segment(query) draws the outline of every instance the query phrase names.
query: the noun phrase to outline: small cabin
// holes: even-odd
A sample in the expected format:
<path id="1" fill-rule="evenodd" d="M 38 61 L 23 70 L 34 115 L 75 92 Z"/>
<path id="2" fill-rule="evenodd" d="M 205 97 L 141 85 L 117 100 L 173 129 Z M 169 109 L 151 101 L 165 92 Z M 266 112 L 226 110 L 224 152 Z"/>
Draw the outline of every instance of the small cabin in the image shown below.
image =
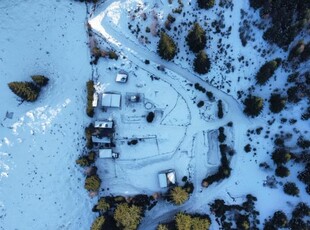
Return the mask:
<path id="1" fill-rule="evenodd" d="M 176 175 L 174 170 L 170 169 L 168 170 L 163 171 L 159 173 L 158 172 L 158 176 L 159 184 L 160 188 L 166 188 L 172 185 L 175 185 L 176 183 Z"/>
<path id="2" fill-rule="evenodd" d="M 121 96 L 120 94 L 104 93 L 102 95 L 102 106 L 105 107 L 110 107 L 119 108 L 121 105 Z"/>
<path id="3" fill-rule="evenodd" d="M 99 152 L 99 158 L 104 159 L 116 159 L 120 156 L 118 155 L 120 154 L 112 152 L 112 149 L 108 148 L 109 149 L 100 149 Z"/>

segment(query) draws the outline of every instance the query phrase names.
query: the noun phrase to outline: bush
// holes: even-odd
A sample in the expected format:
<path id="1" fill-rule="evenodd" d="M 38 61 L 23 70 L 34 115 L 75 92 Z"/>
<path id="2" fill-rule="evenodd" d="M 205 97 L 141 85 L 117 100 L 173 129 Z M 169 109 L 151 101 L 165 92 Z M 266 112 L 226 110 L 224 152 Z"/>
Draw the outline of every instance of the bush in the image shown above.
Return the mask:
<path id="1" fill-rule="evenodd" d="M 199 74 L 205 74 L 209 72 L 211 64 L 210 60 L 204 50 L 201 50 L 196 56 L 194 60 L 194 71 L 198 73 Z"/>
<path id="2" fill-rule="evenodd" d="M 176 205 L 180 205 L 184 203 L 188 200 L 189 196 L 188 192 L 183 188 L 178 186 L 174 187 L 169 191 L 169 197 L 172 202 Z"/>
<path id="3" fill-rule="evenodd" d="M 149 112 L 146 118 L 146 119 L 148 123 L 152 123 L 154 119 L 155 115 L 155 113 L 153 112 Z"/>
<path id="4" fill-rule="evenodd" d="M 269 100 L 269 105 L 270 111 L 274 113 L 278 113 L 282 111 L 284 109 L 286 102 L 286 98 L 280 96 L 282 95 L 279 94 L 272 94 Z"/>
<path id="5" fill-rule="evenodd" d="M 86 177 L 85 184 L 84 183 L 84 188 L 89 191 L 93 191 L 95 192 L 99 190 L 101 184 L 101 180 L 98 175 L 94 175 Z"/>
<path id="6" fill-rule="evenodd" d="M 288 182 L 284 184 L 283 189 L 286 194 L 293 196 L 298 196 L 299 194 L 299 190 L 295 183 L 289 182 Z"/>
<path id="7" fill-rule="evenodd" d="M 26 101 L 32 102 L 36 101 L 38 97 L 40 92 L 40 88 L 35 85 L 34 83 L 30 82 L 10 82 L 12 83 L 8 83 L 8 85 L 12 92 L 16 94 L 19 97 Z"/>
<path id="8" fill-rule="evenodd" d="M 98 217 L 97 217 L 93 223 L 91 227 L 91 230 L 101 230 L 105 222 L 105 218 L 102 216 Z"/>
<path id="9" fill-rule="evenodd" d="M 226 135 L 224 133 L 224 129 L 225 128 L 221 127 L 219 129 L 219 134 L 218 139 L 220 143 L 223 143 L 226 139 Z"/>
<path id="10" fill-rule="evenodd" d="M 176 44 L 175 43 L 172 38 L 167 35 L 166 33 L 162 32 L 161 31 L 161 36 L 158 44 L 157 51 L 160 57 L 164 59 L 169 61 L 173 59 L 176 54 L 177 48 Z"/>
<path id="11" fill-rule="evenodd" d="M 281 178 L 288 177 L 290 174 L 290 172 L 288 168 L 284 166 L 281 165 L 277 167 L 275 171 L 275 175 L 279 177 L 283 177 Z"/>
<path id="12" fill-rule="evenodd" d="M 197 1 L 199 8 L 205 9 L 209 9 L 213 7 L 215 4 L 215 0 L 197 0 Z"/>
<path id="13" fill-rule="evenodd" d="M 223 107 L 222 102 L 223 101 L 219 100 L 217 105 L 218 107 L 218 118 L 221 119 L 222 119 L 224 114 L 223 113 Z"/>
<path id="14" fill-rule="evenodd" d="M 243 104 L 245 105 L 244 112 L 244 113 L 248 115 L 248 116 L 255 117 L 259 115 L 263 108 L 263 99 L 259 97 L 251 95 L 250 95 L 244 100 Z"/>
<path id="15" fill-rule="evenodd" d="M 94 110 L 93 106 L 92 102 L 93 104 L 95 90 L 94 86 L 94 82 L 91 80 L 90 79 L 87 83 L 87 105 L 86 112 L 89 117 L 93 117 L 94 115 Z"/>
<path id="16" fill-rule="evenodd" d="M 35 75 L 31 76 L 31 77 L 35 84 L 39 86 L 39 87 L 43 87 L 47 85 L 49 81 L 50 80 L 46 77 L 42 75 Z"/>
<path id="17" fill-rule="evenodd" d="M 118 56 L 115 51 L 109 51 L 108 54 L 109 59 L 111 59 L 118 60 Z"/>
<path id="18" fill-rule="evenodd" d="M 196 53 L 204 49 L 206 45 L 206 33 L 204 29 L 197 23 L 194 23 L 193 27 L 189 32 L 186 38 L 187 44 L 188 45 L 190 50 Z"/>
<path id="19" fill-rule="evenodd" d="M 268 62 L 267 62 L 262 66 L 261 67 L 256 75 L 256 80 L 259 85 L 263 85 L 271 78 L 275 71 L 280 65 L 281 63 L 281 59 L 279 58 L 272 60 Z"/>
<path id="20" fill-rule="evenodd" d="M 283 149 L 276 149 L 272 154 L 272 159 L 274 162 L 274 163 L 278 165 L 285 164 L 291 159 L 291 155 L 289 151 L 285 149 L 281 148 Z"/>
<path id="21" fill-rule="evenodd" d="M 127 203 L 122 203 L 117 206 L 114 213 L 114 218 L 117 223 L 117 225 L 120 229 L 129 230 L 136 230 L 139 224 L 140 224 L 142 212 L 141 208 L 134 205 L 129 206 Z"/>
<path id="22" fill-rule="evenodd" d="M 204 106 L 204 101 L 200 101 L 197 103 L 197 107 L 200 108 Z"/>

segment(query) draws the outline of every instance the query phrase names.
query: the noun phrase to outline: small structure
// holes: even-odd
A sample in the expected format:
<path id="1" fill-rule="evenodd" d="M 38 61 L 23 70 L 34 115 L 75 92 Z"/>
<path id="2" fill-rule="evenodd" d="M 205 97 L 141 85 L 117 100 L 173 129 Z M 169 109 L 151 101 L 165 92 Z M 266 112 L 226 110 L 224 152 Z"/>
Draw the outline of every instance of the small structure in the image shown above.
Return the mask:
<path id="1" fill-rule="evenodd" d="M 112 149 L 108 148 L 110 149 L 100 149 L 99 152 L 99 158 L 104 159 L 116 159 L 120 156 L 118 155 L 120 154 L 112 152 Z"/>
<path id="2" fill-rule="evenodd" d="M 162 172 L 158 173 L 158 176 L 160 188 L 165 188 L 170 186 L 176 184 L 176 175 L 174 170 L 170 169 L 168 170 L 166 170 Z"/>
<path id="3" fill-rule="evenodd" d="M 107 143 L 107 144 L 111 143 L 111 140 L 114 134 L 114 125 L 113 121 L 105 120 L 103 121 L 95 121 L 94 128 L 92 134 L 92 141 L 96 143 Z"/>
<path id="4" fill-rule="evenodd" d="M 116 82 L 121 83 L 126 83 L 128 79 L 128 74 L 124 72 L 119 72 L 116 76 Z"/>
<path id="5" fill-rule="evenodd" d="M 121 96 L 120 94 L 104 93 L 102 95 L 102 106 L 105 107 L 110 107 L 119 108 L 121 104 Z"/>

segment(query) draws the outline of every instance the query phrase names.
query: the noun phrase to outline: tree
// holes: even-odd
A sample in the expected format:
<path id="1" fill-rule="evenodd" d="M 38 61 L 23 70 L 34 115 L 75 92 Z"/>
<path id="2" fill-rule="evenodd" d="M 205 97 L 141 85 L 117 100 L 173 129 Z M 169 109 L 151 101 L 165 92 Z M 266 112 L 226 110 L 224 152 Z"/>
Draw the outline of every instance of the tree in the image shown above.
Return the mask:
<path id="1" fill-rule="evenodd" d="M 272 60 L 268 62 L 267 62 L 262 66 L 261 67 L 256 75 L 256 80 L 259 85 L 263 85 L 271 78 L 275 71 L 280 65 L 281 63 L 281 59 L 279 58 Z"/>
<path id="2" fill-rule="evenodd" d="M 197 53 L 193 63 L 194 67 L 194 71 L 198 73 L 199 74 L 205 74 L 209 72 L 211 64 L 209 57 L 207 55 L 204 50 L 200 50 L 198 54 Z"/>
<path id="3" fill-rule="evenodd" d="M 188 215 L 184 213 L 178 213 L 175 218 L 175 219 L 177 230 L 184 230 L 191 229 L 191 219 L 190 215 Z"/>
<path id="4" fill-rule="evenodd" d="M 310 215 L 310 210 L 309 206 L 305 203 L 303 202 L 301 202 L 297 204 L 292 213 L 293 217 L 296 218 L 302 218 L 306 216 L 309 217 Z"/>
<path id="5" fill-rule="evenodd" d="M 289 53 L 288 60 L 288 61 L 292 61 L 295 58 L 300 58 L 305 49 L 306 46 L 303 40 L 299 41 L 294 47 L 293 46 Z"/>
<path id="6" fill-rule="evenodd" d="M 91 227 L 91 230 L 101 230 L 103 225 L 104 225 L 105 221 L 105 218 L 102 216 L 100 216 L 96 218 Z"/>
<path id="7" fill-rule="evenodd" d="M 98 175 L 92 175 L 87 177 L 86 176 L 85 185 L 84 183 L 84 188 L 89 191 L 98 191 L 100 187 L 101 181 L 101 180 Z"/>
<path id="8" fill-rule="evenodd" d="M 153 112 L 149 112 L 146 118 L 146 119 L 148 123 L 152 123 L 154 119 L 155 115 L 155 113 Z"/>
<path id="9" fill-rule="evenodd" d="M 177 205 L 180 205 L 184 203 L 188 200 L 189 196 L 188 192 L 186 190 L 179 186 L 175 186 L 177 187 L 172 188 L 169 193 L 170 198 L 173 203 Z"/>
<path id="10" fill-rule="evenodd" d="M 10 82 L 12 83 L 8 83 L 8 85 L 11 90 L 11 91 L 24 100 L 31 102 L 32 102 L 36 101 L 38 97 L 40 92 L 40 88 L 36 86 L 33 82 Z"/>
<path id="11" fill-rule="evenodd" d="M 283 228 L 287 226 L 288 222 L 286 214 L 282 211 L 279 211 L 275 212 L 272 218 L 272 223 L 278 228 Z"/>
<path id="12" fill-rule="evenodd" d="M 176 54 L 177 48 L 177 47 L 175 43 L 172 38 L 167 35 L 166 33 L 162 32 L 161 31 L 161 36 L 158 44 L 157 51 L 158 53 L 161 57 L 162 58 L 169 61 L 173 59 Z"/>
<path id="13" fill-rule="evenodd" d="M 176 229 L 179 230 L 190 230 L 188 229 L 197 230 L 208 230 L 210 226 L 211 222 L 210 217 L 206 215 L 205 216 L 199 215 L 193 215 L 182 213 L 178 213 L 175 217 Z"/>
<path id="14" fill-rule="evenodd" d="M 295 183 L 291 182 L 286 182 L 288 183 L 285 183 L 283 187 L 283 191 L 287 194 L 293 196 L 298 196 L 299 194 L 299 190 Z"/>
<path id="15" fill-rule="evenodd" d="M 219 100 L 217 105 L 218 107 L 218 118 L 222 119 L 224 114 L 223 111 L 223 107 L 222 100 Z"/>
<path id="16" fill-rule="evenodd" d="M 160 224 L 158 225 L 156 230 L 169 230 L 167 226 L 163 224 Z"/>
<path id="17" fill-rule="evenodd" d="M 246 230 L 250 229 L 250 222 L 248 216 L 244 215 L 239 215 L 237 219 L 236 224 L 238 228 L 238 229 L 242 230 Z"/>
<path id="18" fill-rule="evenodd" d="M 288 177 L 290 173 L 290 170 L 286 167 L 281 165 L 277 167 L 275 171 L 275 175 L 279 177 Z"/>
<path id="19" fill-rule="evenodd" d="M 130 206 L 126 203 L 122 203 L 117 206 L 114 213 L 114 218 L 117 223 L 117 226 L 121 228 L 119 229 L 130 230 L 136 230 L 141 220 L 142 210 L 140 207 L 133 205 Z"/>
<path id="20" fill-rule="evenodd" d="M 213 7 L 215 4 L 215 0 L 197 0 L 197 1 L 199 8 L 205 9 L 209 9 Z"/>
<path id="21" fill-rule="evenodd" d="M 263 99 L 259 97 L 251 95 L 247 95 L 249 96 L 244 100 L 243 104 L 245 105 L 244 112 L 244 113 L 248 115 L 248 116 L 255 117 L 259 115 L 263 108 Z"/>
<path id="22" fill-rule="evenodd" d="M 95 205 L 96 210 L 101 211 L 99 212 L 104 213 L 106 212 L 110 209 L 110 205 L 104 197 L 101 197 L 98 202 L 96 206 Z"/>
<path id="23" fill-rule="evenodd" d="M 86 83 L 87 89 L 87 105 L 86 112 L 89 117 L 93 117 L 94 115 L 93 101 L 94 97 L 95 90 L 94 86 L 94 82 L 91 80 L 90 80 Z"/>
<path id="24" fill-rule="evenodd" d="M 191 51 L 196 53 L 205 48 L 206 44 L 206 33 L 204 29 L 197 23 L 194 23 L 193 27 L 189 32 L 186 38 L 187 44 L 189 47 L 189 48 Z"/>
<path id="25" fill-rule="evenodd" d="M 200 108 L 203 106 L 204 106 L 204 101 L 200 101 L 197 103 L 197 107 Z"/>
<path id="26" fill-rule="evenodd" d="M 274 113 L 278 113 L 282 111 L 285 106 L 286 102 L 286 98 L 283 97 L 279 94 L 272 94 L 269 100 L 269 105 L 270 111 Z"/>
<path id="27" fill-rule="evenodd" d="M 35 75 L 31 76 L 31 77 L 35 84 L 39 86 L 39 87 L 43 87 L 47 85 L 49 81 L 50 80 L 46 77 L 42 75 Z"/>
<path id="28" fill-rule="evenodd" d="M 281 148 L 280 149 L 276 149 L 272 154 L 272 159 L 274 162 L 274 163 L 278 165 L 285 164 L 291 159 L 291 155 L 289 151 L 287 149 Z"/>

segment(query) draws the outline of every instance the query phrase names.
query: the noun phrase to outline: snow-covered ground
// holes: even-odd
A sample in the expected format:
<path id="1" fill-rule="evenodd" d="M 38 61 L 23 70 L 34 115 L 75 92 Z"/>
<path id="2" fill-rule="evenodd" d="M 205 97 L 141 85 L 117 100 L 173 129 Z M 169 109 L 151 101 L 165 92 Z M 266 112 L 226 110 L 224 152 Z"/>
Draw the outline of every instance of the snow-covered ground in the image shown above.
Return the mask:
<path id="1" fill-rule="evenodd" d="M 0 136 L 0 229 L 88 229 L 95 216 L 91 211 L 96 198 L 90 199 L 84 188 L 84 176 L 82 171 L 74 162 L 82 152 L 85 144 L 84 128 L 91 121 L 85 114 L 86 95 L 84 83 L 94 75 L 96 82 L 96 89 L 100 92 L 108 91 L 119 92 L 124 99 L 128 93 L 140 93 L 144 100 L 151 103 L 158 113 L 152 125 L 146 122 L 145 117 L 149 111 L 143 103 L 128 104 L 123 99 L 121 109 L 97 110 L 93 120 L 111 118 L 116 122 L 116 151 L 120 153 L 120 159 L 97 159 L 96 164 L 102 183 L 99 195 L 132 195 L 140 193 L 152 194 L 165 191 L 159 189 L 157 175 L 159 171 L 172 168 L 176 170 L 178 182 L 184 176 L 189 176 L 195 185 L 195 190 L 188 202 L 179 207 L 160 201 L 146 216 L 139 229 L 154 230 L 158 223 L 167 221 L 178 211 L 209 213 L 209 202 L 219 197 L 231 204 L 243 202 L 246 194 L 250 193 L 258 198 L 257 205 L 261 222 L 279 208 L 290 212 L 293 205 L 301 201 L 307 202 L 304 185 L 295 180 L 298 168 L 294 166 L 290 178 L 278 179 L 282 183 L 288 181 L 296 182 L 301 191 L 299 197 L 291 197 L 284 194 L 281 187 L 274 189 L 262 187 L 267 175 L 273 175 L 274 170 L 261 170 L 258 165 L 266 161 L 273 166 L 269 154 L 272 150 L 272 141 L 261 135 L 251 136 L 256 149 L 255 154 L 245 154 L 244 147 L 249 141 L 246 130 L 264 127 L 263 133 L 270 137 L 279 132 L 280 119 L 296 113 L 305 106 L 302 102 L 298 107 L 288 106 L 286 113 L 275 116 L 276 122 L 268 127 L 267 121 L 273 117 L 268 112 L 267 102 L 261 116 L 251 120 L 243 114 L 241 101 L 237 96 L 237 91 L 247 89 L 255 83 L 253 75 L 265 60 L 252 46 L 259 44 L 266 49 L 267 45 L 261 38 L 260 30 L 255 41 L 243 49 L 239 38 L 238 27 L 240 20 L 240 9 L 249 10 L 248 1 L 236 1 L 234 7 L 221 13 L 222 8 L 217 7 L 207 11 L 196 9 L 194 1 L 184 1 L 184 11 L 196 10 L 185 16 L 179 15 L 172 26 L 197 20 L 207 29 L 210 36 L 207 52 L 213 63 L 210 74 L 199 76 L 192 71 L 191 62 L 195 55 L 189 53 L 187 46 L 183 47 L 185 35 L 190 27 L 186 25 L 179 33 L 169 32 L 178 41 L 180 50 L 174 62 L 163 61 L 156 53 L 157 36 L 145 33 L 146 26 L 157 28 L 163 25 L 168 13 L 179 4 L 175 0 L 171 6 L 164 0 L 108 0 L 98 5 L 88 22 L 103 47 L 112 47 L 121 57 L 117 60 L 100 59 L 96 67 L 90 65 L 90 57 L 85 26 L 87 16 L 85 4 L 72 1 L 57 1 L 39 0 L 35 2 L 1 0 L 0 5 L 0 33 L 0 77 L 1 81 Z M 219 152 L 217 142 L 217 129 L 232 121 L 233 126 L 226 135 L 236 152 L 231 161 L 231 177 L 204 190 L 201 186 L 202 179 L 215 171 L 219 161 Z M 20 103 L 6 85 L 12 81 L 27 81 L 34 74 L 44 74 L 51 80 L 35 103 Z M 226 24 L 225 31 L 232 25 L 231 35 L 223 38 L 224 47 L 229 44 L 226 57 L 233 65 L 236 71 L 225 72 L 225 60 L 217 60 L 217 47 L 222 34 L 214 34 L 210 24 L 212 20 L 219 19 L 222 13 Z M 217 106 L 202 93 L 193 88 L 196 82 L 223 102 L 225 110 L 224 119 L 216 119 Z M 275 87 L 283 88 L 285 82 L 277 77 L 276 84 L 256 89 L 256 93 L 266 98 Z M 119 70 L 128 71 L 129 79 L 126 84 L 115 83 L 115 76 Z M 309 124 L 299 120 L 295 126 L 300 130 L 299 134 L 307 135 Z M 129 31 L 138 25 L 149 42 Z M 133 138 L 143 139 L 135 146 L 128 146 L 127 141 Z M 286 57 L 283 53 L 276 51 L 267 58 Z M 242 56 L 251 64 L 247 65 L 236 60 Z M 205 106 L 199 110 L 196 104 L 204 100 Z M 13 119 L 6 118 L 6 112 L 13 112 Z M 283 70 L 277 70 L 278 77 L 286 74 Z M 215 219 L 210 229 L 218 229 Z M 146 59 L 150 61 L 149 66 L 144 63 Z M 258 14 L 251 11 L 255 18 Z M 222 90 L 217 89 L 222 85 Z"/>
<path id="2" fill-rule="evenodd" d="M 0 77 L 1 81 L 0 88 L 1 94 L 0 105 L 0 229 L 6 230 L 21 229 L 88 229 L 93 219 L 91 211 L 92 203 L 83 187 L 85 179 L 80 170 L 75 164 L 75 160 L 82 151 L 83 145 L 84 125 L 88 122 L 85 113 L 85 83 L 91 76 L 91 69 L 89 63 L 89 51 L 86 43 L 87 39 L 85 31 L 85 5 L 67 1 L 50 1 L 46 0 L 30 1 L 13 1 L 2 0 L 0 4 L 0 13 L 1 17 L 0 28 Z M 28 81 L 33 74 L 43 74 L 50 78 L 50 82 L 35 103 L 20 103 L 6 84 L 12 81 Z M 12 119 L 5 119 L 6 111 L 14 113 Z"/>

